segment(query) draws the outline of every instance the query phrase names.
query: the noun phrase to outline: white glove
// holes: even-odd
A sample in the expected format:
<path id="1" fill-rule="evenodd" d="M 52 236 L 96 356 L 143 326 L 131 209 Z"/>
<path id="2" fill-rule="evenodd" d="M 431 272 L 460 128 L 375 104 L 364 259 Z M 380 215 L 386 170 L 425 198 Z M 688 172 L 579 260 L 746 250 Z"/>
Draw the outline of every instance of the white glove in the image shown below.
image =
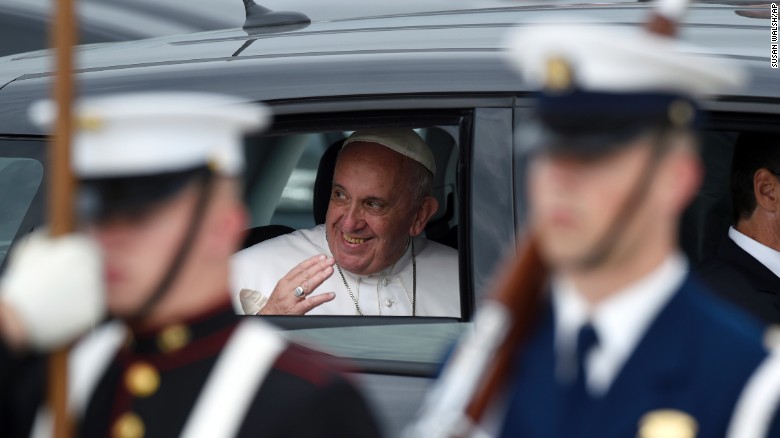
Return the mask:
<path id="1" fill-rule="evenodd" d="M 68 343 L 101 321 L 106 312 L 102 260 L 99 248 L 95 242 L 84 235 L 72 234 L 56 238 L 49 237 L 43 229 L 35 232 L 11 253 L 8 268 L 0 283 L 0 299 L 13 310 L 21 321 L 30 346 L 40 350 L 52 349 Z"/>

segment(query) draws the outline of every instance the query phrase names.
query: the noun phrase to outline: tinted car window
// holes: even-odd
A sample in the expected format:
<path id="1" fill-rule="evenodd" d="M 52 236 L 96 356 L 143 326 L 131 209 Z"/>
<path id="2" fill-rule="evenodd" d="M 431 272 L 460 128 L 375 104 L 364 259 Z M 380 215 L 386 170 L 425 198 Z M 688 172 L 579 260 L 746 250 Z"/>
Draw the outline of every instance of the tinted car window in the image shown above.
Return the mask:
<path id="1" fill-rule="evenodd" d="M 367 127 L 363 124 L 347 121 L 343 129 L 323 130 L 313 132 L 273 134 L 249 139 L 247 145 L 247 168 L 245 174 L 245 198 L 250 213 L 252 229 L 244 243 L 245 248 L 288 231 L 277 226 L 282 226 L 294 229 L 308 229 L 324 223 L 331 194 L 331 187 L 336 158 L 343 142 L 354 130 Z M 439 208 L 429 221 L 425 231 L 425 238 L 458 250 L 459 201 L 456 180 L 456 170 L 460 154 L 458 145 L 460 128 L 456 125 L 444 125 L 416 127 L 411 125 L 430 147 L 436 161 L 437 170 L 433 182 L 433 196 L 437 199 Z M 452 296 L 453 307 L 457 310 L 459 301 L 468 303 L 472 301 L 461 297 L 469 292 L 458 290 L 438 290 L 448 296 Z M 296 124 L 297 129 L 306 130 L 305 124 Z M 264 278 L 273 273 L 260 271 Z M 275 273 L 281 278 L 285 273 Z"/>
<path id="2" fill-rule="evenodd" d="M 8 251 L 33 200 L 40 187 L 43 176 L 43 168 L 41 163 L 35 159 L 25 158 L 0 157 L 0 265 L 4 260 Z"/>
<path id="3" fill-rule="evenodd" d="M 304 145 L 295 168 L 291 172 L 272 217 L 271 223 L 286 225 L 296 229 L 313 227 L 316 223 L 313 214 L 313 200 L 316 176 L 321 157 L 333 141 L 328 140 L 332 138 L 339 143 L 344 137 L 342 132 L 328 133 L 301 134 L 301 139 Z"/>

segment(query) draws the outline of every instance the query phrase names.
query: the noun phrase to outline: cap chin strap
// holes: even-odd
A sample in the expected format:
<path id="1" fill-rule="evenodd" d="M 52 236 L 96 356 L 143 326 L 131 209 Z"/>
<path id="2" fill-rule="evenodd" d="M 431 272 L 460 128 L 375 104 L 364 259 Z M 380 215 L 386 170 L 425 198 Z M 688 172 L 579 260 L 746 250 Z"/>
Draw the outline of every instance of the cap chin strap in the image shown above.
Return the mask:
<path id="1" fill-rule="evenodd" d="M 588 271 L 597 268 L 605 262 L 628 227 L 631 221 L 635 216 L 641 203 L 645 199 L 651 184 L 658 170 L 661 159 L 669 149 L 668 135 L 664 132 L 660 132 L 653 137 L 652 152 L 648 162 L 639 178 L 609 227 L 593 248 L 591 252 L 573 265 L 577 270 Z"/>
<path id="2" fill-rule="evenodd" d="M 158 284 L 151 296 L 143 303 L 135 313 L 125 319 L 130 322 L 139 322 L 149 316 L 161 299 L 164 297 L 179 274 L 195 241 L 197 234 L 201 227 L 205 214 L 206 209 L 212 196 L 214 181 L 214 176 L 212 172 L 207 172 L 198 179 L 199 187 L 199 196 L 193 211 L 192 217 L 182 241 L 163 278 Z"/>

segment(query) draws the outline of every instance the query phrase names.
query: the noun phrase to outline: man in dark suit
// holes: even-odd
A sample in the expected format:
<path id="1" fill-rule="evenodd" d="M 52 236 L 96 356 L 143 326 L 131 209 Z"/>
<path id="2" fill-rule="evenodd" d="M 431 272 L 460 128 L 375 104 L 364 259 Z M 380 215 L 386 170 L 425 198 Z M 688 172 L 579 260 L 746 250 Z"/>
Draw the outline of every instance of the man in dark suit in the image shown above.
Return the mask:
<path id="1" fill-rule="evenodd" d="M 780 143 L 775 135 L 759 133 L 742 133 L 737 142 L 732 163 L 731 178 L 731 193 L 734 224 L 720 242 L 715 254 L 702 262 L 697 272 L 717 294 L 736 304 L 767 323 L 780 323 L 780 251 L 780 173 Z"/>
<path id="2" fill-rule="evenodd" d="M 78 340 L 70 355 L 69 402 L 76 419 L 78 436 L 134 438 L 141 437 L 379 436 L 374 420 L 361 396 L 323 355 L 291 344 L 259 318 L 240 318 L 232 312 L 228 290 L 229 261 L 240 240 L 246 218 L 236 180 L 242 169 L 241 132 L 259 128 L 268 117 L 260 106 L 236 103 L 234 99 L 194 92 L 105 96 L 84 101 L 77 109 L 80 130 L 74 142 L 73 168 L 80 181 L 81 218 L 89 224 L 85 234 L 53 239 L 38 234 L 18 250 L 0 287 L 0 328 L 7 345 L 0 345 L 0 436 L 50 435 L 48 411 L 40 409 L 45 375 L 40 357 L 22 355 L 25 345 L 45 351 L 70 340 L 106 312 L 114 319 Z M 45 124 L 47 118 L 44 111 L 38 113 Z"/>

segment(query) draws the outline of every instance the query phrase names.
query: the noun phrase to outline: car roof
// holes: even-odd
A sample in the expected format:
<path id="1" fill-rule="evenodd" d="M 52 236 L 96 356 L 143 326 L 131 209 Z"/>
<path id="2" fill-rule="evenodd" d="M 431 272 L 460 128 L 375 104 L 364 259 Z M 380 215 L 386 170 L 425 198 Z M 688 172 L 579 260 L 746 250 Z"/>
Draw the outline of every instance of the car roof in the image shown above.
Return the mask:
<path id="1" fill-rule="evenodd" d="M 152 0 L 78 0 L 76 11 L 77 24 L 83 27 L 100 29 L 106 33 L 117 37 L 105 41 L 111 41 L 147 38 L 239 26 L 243 23 L 244 11 L 241 0 L 167 0 L 163 2 Z M 54 2 L 47 0 L 0 0 L 0 13 L 10 13 L 48 21 L 54 12 Z"/>
<path id="2" fill-rule="evenodd" d="M 504 61 L 504 41 L 510 28 L 547 21 L 558 22 L 600 23 L 606 26 L 637 26 L 648 18 L 650 6 L 644 3 L 589 4 L 521 5 L 419 12 L 369 17 L 315 21 L 306 26 L 265 28 L 251 34 L 241 29 L 215 31 L 136 41 L 82 46 L 77 49 L 79 91 L 85 94 L 163 89 L 210 91 L 234 94 L 248 99 L 267 101 L 351 96 L 456 93 L 514 93 L 525 91 L 525 87 Z M 691 8 L 680 30 L 682 40 L 700 47 L 689 50 L 703 56 L 712 55 L 740 59 L 750 66 L 753 78 L 750 87 L 741 95 L 757 99 L 780 97 L 780 79 L 769 67 L 768 21 L 739 15 L 740 10 L 762 10 L 748 6 L 699 3 Z M 26 109 L 31 102 L 48 96 L 52 74 L 47 50 L 0 58 L 0 132 L 39 133 L 26 120 Z"/>

